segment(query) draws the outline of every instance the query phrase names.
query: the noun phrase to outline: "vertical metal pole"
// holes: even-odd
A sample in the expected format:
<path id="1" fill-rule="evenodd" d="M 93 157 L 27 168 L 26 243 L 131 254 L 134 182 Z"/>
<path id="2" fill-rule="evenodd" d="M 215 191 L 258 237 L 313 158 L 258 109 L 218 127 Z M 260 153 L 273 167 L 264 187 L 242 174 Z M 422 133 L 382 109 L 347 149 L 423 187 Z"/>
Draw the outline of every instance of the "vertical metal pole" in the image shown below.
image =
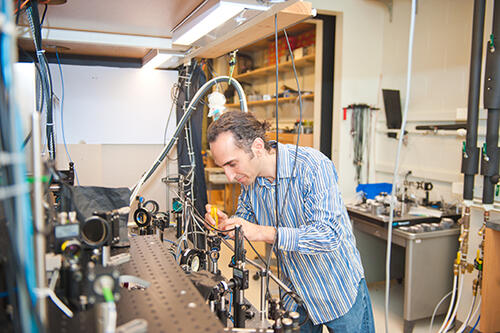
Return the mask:
<path id="1" fill-rule="evenodd" d="M 43 205 L 43 193 L 42 172 L 41 141 L 40 114 L 35 111 L 32 116 L 33 160 L 33 175 L 34 179 L 33 186 L 33 202 L 35 233 L 35 256 L 37 287 L 40 288 L 47 288 L 46 277 L 45 257 L 46 249 L 46 245 L 44 233 L 45 227 L 45 221 Z M 36 305 L 42 325 L 46 326 L 47 320 L 47 298 L 39 298 Z"/>
<path id="2" fill-rule="evenodd" d="M 266 319 L 267 315 L 266 300 L 266 294 L 265 296 L 266 290 L 267 272 L 268 271 L 264 269 L 260 271 L 261 283 L 261 289 L 260 310 L 260 320 L 264 323 Z"/>

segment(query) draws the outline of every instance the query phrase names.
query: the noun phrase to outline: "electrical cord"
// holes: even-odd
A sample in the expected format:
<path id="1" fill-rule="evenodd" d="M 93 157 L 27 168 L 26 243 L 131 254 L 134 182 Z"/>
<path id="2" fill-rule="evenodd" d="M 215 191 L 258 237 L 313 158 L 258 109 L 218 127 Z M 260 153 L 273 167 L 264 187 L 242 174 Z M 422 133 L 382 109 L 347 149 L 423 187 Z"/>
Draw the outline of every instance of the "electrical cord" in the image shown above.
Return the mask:
<path id="1" fill-rule="evenodd" d="M 303 104 L 301 91 L 297 73 L 292 49 L 291 48 L 286 30 L 284 28 L 284 34 L 287 44 L 291 60 L 293 70 L 297 87 L 299 103 L 299 121 L 297 138 L 295 150 L 294 161 L 292 169 L 292 175 L 295 173 L 297 161 L 298 153 L 298 149 L 300 138 L 300 134 L 302 129 Z M 276 221 L 276 234 L 278 231 L 278 222 L 282 219 L 291 184 L 290 180 L 284 195 L 283 203 L 281 209 L 281 213 L 279 217 Z M 275 242 L 273 242 L 269 256 L 266 263 L 266 268 L 268 271 L 270 264 L 270 259 L 274 250 L 275 246 Z M 269 294 L 269 277 L 267 277 L 266 286 L 266 294 Z M 276 216 L 278 216 L 278 208 L 276 208 Z M 275 30 L 277 30 L 277 24 L 275 21 Z M 278 207 L 277 197 L 276 199 L 276 207 Z M 276 187 L 278 179 L 276 175 Z M 276 118 L 278 113 L 278 110 L 276 110 Z M 276 68 L 278 68 L 278 63 L 276 63 Z M 276 75 L 276 80 L 278 79 L 278 75 Z M 276 169 L 278 169 L 278 165 L 276 165 Z M 277 31 L 275 31 L 275 32 L 277 36 Z M 276 188 L 276 194 L 278 191 Z M 275 38 L 276 41 L 276 35 Z M 277 136 L 278 139 L 278 133 Z"/>
<path id="2" fill-rule="evenodd" d="M 45 50 L 42 49 L 41 29 L 38 8 L 35 2 L 30 2 L 26 10 L 29 23 L 33 36 L 34 46 L 35 44 L 36 53 L 42 75 L 42 80 L 46 96 L 45 100 L 46 104 L 46 139 L 50 158 L 54 160 L 56 159 L 55 145 L 54 124 L 52 99 L 53 95 L 51 74 L 47 59 L 45 55 Z"/>
<path id="3" fill-rule="evenodd" d="M 46 3 L 45 6 L 42 16 L 40 23 L 40 27 L 42 27 L 47 13 L 48 6 Z"/>
<path id="4" fill-rule="evenodd" d="M 279 127 L 278 129 L 279 121 L 279 112 L 278 91 L 279 70 L 278 47 L 278 41 L 277 18 L 277 12 L 274 18 L 274 24 L 275 32 L 274 36 L 275 40 L 275 110 L 276 132 L 276 149 L 275 182 L 275 231 L 277 236 L 279 224 L 279 205 L 278 207 L 279 199 L 279 145 L 278 146 L 279 139 Z M 280 279 L 279 262 L 279 250 L 277 253 L 277 275 Z M 268 262 L 270 263 L 272 251 L 269 254 Z M 281 291 L 279 290 L 280 300 L 281 298 Z M 267 285 L 269 282 L 269 276 L 267 279 Z M 269 270 L 269 265 L 265 268 Z M 268 292 L 268 289 L 265 291 Z"/>
<path id="5" fill-rule="evenodd" d="M 408 64 L 406 88 L 406 94 L 404 110 L 396 155 L 396 158 L 393 177 L 390 206 L 390 213 L 388 225 L 387 245 L 386 256 L 386 262 L 385 273 L 386 277 L 385 286 L 385 332 L 389 333 L 389 305 L 390 273 L 391 250 L 392 242 L 392 230 L 394 218 L 394 206 L 395 188 L 397 183 L 399 166 L 400 156 L 407 119 L 410 96 L 411 80 L 411 73 L 413 54 L 413 47 L 415 23 L 416 11 L 416 0 L 412 0 L 410 30 L 409 37 L 408 60 Z"/>
<path id="6" fill-rule="evenodd" d="M 198 227 L 207 231 L 213 230 L 221 233 L 225 233 L 230 232 L 235 230 L 237 228 L 234 228 L 226 230 L 221 230 L 209 224 L 207 229 L 207 225 L 204 220 L 204 219 L 194 206 L 193 207 L 193 216 L 195 219 L 195 223 L 197 223 Z M 264 264 L 266 264 L 266 261 L 255 248 L 252 243 L 246 236 L 247 235 L 243 234 L 244 238 L 249 244 L 252 249 L 258 257 L 262 262 Z M 196 222 L 197 219 L 200 223 L 201 221 L 201 225 Z"/>

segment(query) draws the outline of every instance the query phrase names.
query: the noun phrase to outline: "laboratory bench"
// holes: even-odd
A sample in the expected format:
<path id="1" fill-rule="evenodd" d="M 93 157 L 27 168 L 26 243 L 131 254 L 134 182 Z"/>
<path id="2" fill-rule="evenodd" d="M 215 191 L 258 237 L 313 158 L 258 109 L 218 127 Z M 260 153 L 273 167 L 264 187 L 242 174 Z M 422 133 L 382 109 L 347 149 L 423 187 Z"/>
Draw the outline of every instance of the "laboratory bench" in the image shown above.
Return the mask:
<path id="1" fill-rule="evenodd" d="M 397 280 L 404 284 L 403 314 L 404 324 L 404 333 L 412 332 L 416 320 L 431 317 L 434 309 L 442 297 L 452 289 L 453 269 L 453 260 L 458 249 L 458 238 L 460 229 L 456 224 L 448 229 L 428 231 L 417 233 L 401 230 L 400 226 L 415 225 L 421 223 L 431 223 L 441 220 L 436 217 L 413 216 L 404 215 L 393 219 L 391 274 L 391 280 Z M 366 282 L 371 283 L 385 280 L 386 244 L 387 238 L 389 217 L 382 215 L 375 215 L 352 206 L 347 206 L 347 210 L 351 218 L 354 232 L 365 271 Z M 437 314 L 445 313 L 447 309 L 446 303 L 438 309 Z"/>

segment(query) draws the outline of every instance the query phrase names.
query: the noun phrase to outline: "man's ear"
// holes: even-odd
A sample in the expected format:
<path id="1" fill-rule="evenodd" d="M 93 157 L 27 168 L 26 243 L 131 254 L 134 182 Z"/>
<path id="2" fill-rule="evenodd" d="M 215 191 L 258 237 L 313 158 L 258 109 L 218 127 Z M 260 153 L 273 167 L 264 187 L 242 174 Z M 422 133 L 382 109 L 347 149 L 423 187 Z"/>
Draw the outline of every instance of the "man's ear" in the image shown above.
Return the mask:
<path id="1" fill-rule="evenodd" d="M 251 148 L 255 155 L 261 157 L 265 149 L 265 144 L 262 138 L 256 138 L 253 142 Z"/>

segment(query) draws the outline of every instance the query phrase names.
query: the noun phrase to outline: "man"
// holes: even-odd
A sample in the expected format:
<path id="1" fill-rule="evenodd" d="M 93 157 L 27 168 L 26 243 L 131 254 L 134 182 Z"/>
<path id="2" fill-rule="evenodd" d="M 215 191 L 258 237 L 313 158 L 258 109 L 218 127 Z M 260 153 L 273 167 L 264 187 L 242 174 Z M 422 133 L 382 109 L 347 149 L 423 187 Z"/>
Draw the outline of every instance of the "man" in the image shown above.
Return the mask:
<path id="1" fill-rule="evenodd" d="M 228 179 L 241 183 L 242 189 L 236 213 L 231 218 L 219 212 L 219 227 L 226 231 L 239 224 L 249 241 L 264 241 L 270 244 L 275 243 L 284 282 L 302 298 L 305 308 L 298 307 L 287 294 L 284 298 L 284 307 L 289 310 L 297 310 L 304 319 L 307 311 L 309 319 L 300 332 L 321 332 L 323 324 L 332 332 L 374 332 L 373 315 L 360 257 L 357 251 L 350 221 L 338 188 L 338 178 L 332 161 L 318 151 L 311 148 L 299 147 L 296 154 L 296 145 L 277 144 L 274 148 L 265 138 L 267 123 L 260 123 L 252 114 L 239 111 L 231 111 L 224 114 L 208 128 L 208 140 L 215 163 L 223 168 Z M 277 185 L 278 193 L 279 225 L 276 226 L 275 190 Z M 207 222 L 215 224 L 209 213 L 205 217 Z M 276 156 L 279 161 L 276 183 Z M 211 212 L 209 204 L 206 211 Z"/>

